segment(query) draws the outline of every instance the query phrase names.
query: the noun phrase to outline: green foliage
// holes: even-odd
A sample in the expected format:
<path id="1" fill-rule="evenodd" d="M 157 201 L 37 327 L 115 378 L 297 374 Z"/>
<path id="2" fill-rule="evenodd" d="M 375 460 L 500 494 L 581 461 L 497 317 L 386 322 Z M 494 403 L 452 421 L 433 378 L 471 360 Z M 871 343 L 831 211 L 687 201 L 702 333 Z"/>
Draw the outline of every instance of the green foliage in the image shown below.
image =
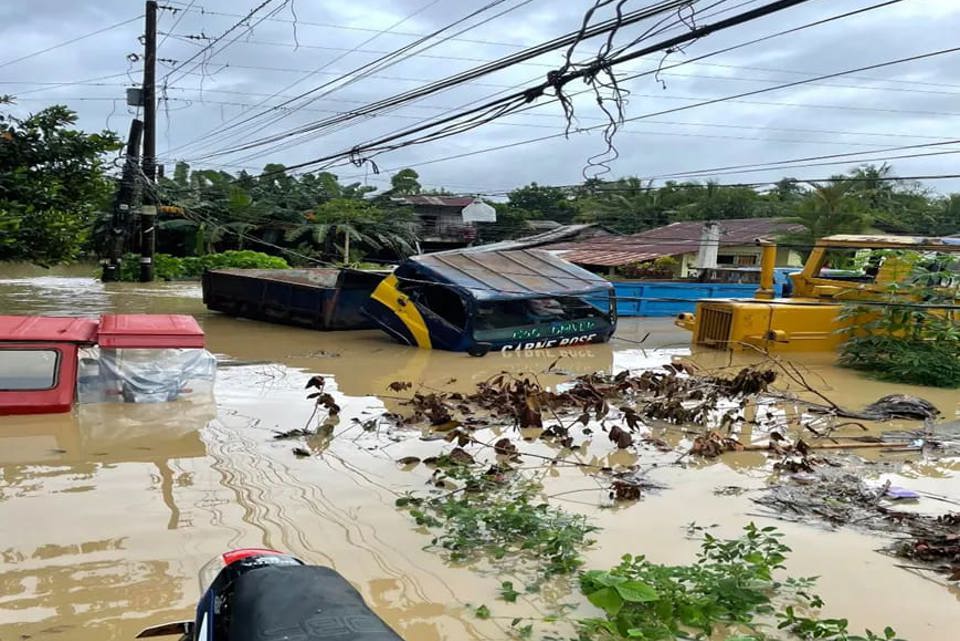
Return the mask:
<path id="1" fill-rule="evenodd" d="M 489 608 L 485 605 L 481 605 L 475 609 L 474 615 L 479 619 L 485 620 L 490 618 L 490 613 Z"/>
<path id="2" fill-rule="evenodd" d="M 367 251 L 389 250 L 403 258 L 414 253 L 415 236 L 410 213 L 402 209 L 387 212 L 371 201 L 341 198 L 337 198 L 324 203 L 305 215 L 306 222 L 287 231 L 284 238 L 288 241 L 302 241 L 305 249 L 319 249 L 323 255 L 331 259 L 341 256 L 344 263 L 350 263 L 353 256 L 349 251 L 350 247 Z"/>
<path id="3" fill-rule="evenodd" d="M 782 535 L 773 527 L 759 528 L 751 523 L 744 528 L 744 536 L 726 541 L 706 534 L 694 563 L 687 565 L 667 565 L 654 563 L 641 556 L 624 556 L 620 564 L 608 571 L 590 571 L 580 574 L 580 589 L 591 603 L 602 610 L 605 616 L 579 620 L 580 639 L 642 639 L 648 641 L 672 641 L 679 638 L 703 638 L 712 636 L 719 630 L 748 632 L 726 636 L 727 640 L 820 639 L 831 641 L 876 641 L 895 638 L 895 633 L 888 627 L 880 637 L 868 631 L 865 637 L 848 635 L 846 620 L 800 617 L 796 615 L 795 605 L 807 611 L 822 608 L 823 600 L 808 591 L 814 579 L 788 579 L 780 583 L 774 575 L 783 567 L 790 549 L 780 541 Z M 769 620 L 779 621 L 776 630 L 767 631 Z"/>
<path id="4" fill-rule="evenodd" d="M 166 254 L 156 254 L 154 260 L 156 277 L 161 280 L 187 280 L 200 278 L 205 271 L 213 269 L 239 268 L 246 269 L 285 269 L 290 267 L 284 259 L 259 252 L 246 250 L 231 250 L 229 251 L 197 257 L 180 258 Z M 138 256 L 131 254 L 125 257 L 120 274 L 119 281 L 139 281 L 139 265 Z"/>
<path id="5" fill-rule="evenodd" d="M 62 106 L 53 106 L 22 119 L 0 112 L 0 260 L 26 260 L 45 265 L 73 260 L 84 250 L 99 208 L 105 208 L 112 185 L 104 173 L 103 155 L 120 147 L 119 141 L 113 133 L 90 134 L 74 129 L 76 114 Z"/>
<path id="6" fill-rule="evenodd" d="M 430 544 L 443 549 L 454 562 L 473 562 L 484 559 L 496 565 L 509 566 L 514 573 L 526 569 L 533 573 L 535 585 L 552 576 L 570 574 L 582 565 L 581 549 L 590 544 L 587 536 L 597 528 L 588 525 L 585 516 L 570 514 L 539 499 L 539 485 L 518 476 L 495 482 L 482 473 L 472 469 L 453 466 L 447 473 L 462 482 L 466 491 L 426 498 L 405 496 L 397 501 L 398 507 L 408 510 L 418 524 L 438 531 Z M 517 598 L 511 582 L 501 585 L 501 596 Z"/>
<path id="7" fill-rule="evenodd" d="M 597 222 L 624 233 L 633 233 L 679 221 L 760 217 L 783 214 L 783 209 L 774 207 L 757 192 L 749 188 L 720 186 L 714 183 L 670 182 L 656 188 L 649 182 L 643 182 L 635 178 L 626 178 L 610 182 L 594 181 L 581 188 L 575 203 L 579 213 L 577 219 L 584 222 Z"/>
<path id="8" fill-rule="evenodd" d="M 509 205 L 519 210 L 528 212 L 535 218 L 549 219 L 562 223 L 571 223 L 578 210 L 573 203 L 571 191 L 561 187 L 541 186 L 534 182 L 527 186 L 515 189 L 508 194 L 508 201 Z"/>
<path id="9" fill-rule="evenodd" d="M 853 183 L 835 182 L 827 185 L 814 185 L 812 190 L 792 208 L 792 214 L 788 217 L 790 222 L 797 223 L 804 227 L 803 231 L 785 235 L 783 240 L 811 247 L 817 239 L 830 235 L 848 233 L 861 233 L 867 229 L 872 220 L 868 206 L 853 193 Z"/>
<path id="10" fill-rule="evenodd" d="M 505 601 L 511 603 L 516 602 L 517 599 L 520 593 L 514 589 L 514 584 L 510 581 L 505 581 L 501 583 L 500 592 L 500 597 Z"/>
<path id="11" fill-rule="evenodd" d="M 627 278 L 648 279 L 669 279 L 677 276 L 680 263 L 677 259 L 671 256 L 663 256 L 651 261 L 624 266 L 618 270 L 621 275 Z"/>
<path id="12" fill-rule="evenodd" d="M 844 310 L 842 317 L 857 319 L 848 331 L 849 337 L 842 346 L 839 363 L 843 366 L 867 372 L 880 379 L 895 382 L 946 388 L 960 388 L 960 323 L 955 310 L 934 307 L 938 305 L 950 306 L 958 303 L 956 291 L 960 280 L 960 260 L 956 255 L 940 254 L 933 258 L 913 252 L 882 252 L 882 259 L 898 259 L 913 267 L 911 273 L 904 282 L 890 284 L 882 306 L 850 304 Z"/>
<path id="13" fill-rule="evenodd" d="M 414 195 L 420 193 L 422 188 L 419 182 L 419 174 L 413 169 L 406 168 L 399 171 L 391 177 L 391 188 L 388 193 L 393 196 Z"/>

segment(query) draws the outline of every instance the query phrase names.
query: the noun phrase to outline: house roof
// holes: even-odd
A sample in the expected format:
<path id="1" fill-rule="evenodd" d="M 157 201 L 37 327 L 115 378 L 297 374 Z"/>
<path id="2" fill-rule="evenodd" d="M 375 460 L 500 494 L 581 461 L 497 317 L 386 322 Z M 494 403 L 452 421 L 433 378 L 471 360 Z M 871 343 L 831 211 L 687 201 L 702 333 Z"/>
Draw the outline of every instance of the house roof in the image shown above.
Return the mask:
<path id="1" fill-rule="evenodd" d="M 480 300 L 530 297 L 532 295 L 573 295 L 611 288 L 609 281 L 547 252 L 534 250 L 496 251 L 479 252 L 462 250 L 416 256 L 410 259 L 431 272 L 438 282 L 447 282 L 468 291 L 473 297 Z"/>
<path id="2" fill-rule="evenodd" d="M 413 195 L 408 196 L 396 197 L 391 199 L 399 204 L 415 206 L 432 206 L 464 208 L 475 201 L 475 197 L 451 196 Z"/>
<path id="3" fill-rule="evenodd" d="M 463 249 L 447 250 L 451 252 L 467 251 L 476 252 L 498 251 L 526 249 L 550 245 L 551 250 L 553 244 L 565 241 L 570 242 L 575 241 L 581 234 L 588 233 L 594 234 L 590 238 L 598 236 L 614 236 L 613 232 L 595 223 L 565 225 L 546 231 L 517 239 L 501 241 L 484 245 L 478 245 Z"/>
<path id="4" fill-rule="evenodd" d="M 542 247 L 547 250 L 556 251 L 566 260 L 579 264 L 602 266 L 617 266 L 647 261 L 666 256 L 673 256 L 697 252 L 705 221 L 685 221 L 627 236 L 599 237 L 578 242 L 557 243 Z M 728 219 L 715 221 L 720 227 L 720 247 L 749 245 L 762 238 L 769 238 L 783 233 L 801 230 L 802 226 L 788 222 L 781 218 L 750 218 L 746 219 Z"/>

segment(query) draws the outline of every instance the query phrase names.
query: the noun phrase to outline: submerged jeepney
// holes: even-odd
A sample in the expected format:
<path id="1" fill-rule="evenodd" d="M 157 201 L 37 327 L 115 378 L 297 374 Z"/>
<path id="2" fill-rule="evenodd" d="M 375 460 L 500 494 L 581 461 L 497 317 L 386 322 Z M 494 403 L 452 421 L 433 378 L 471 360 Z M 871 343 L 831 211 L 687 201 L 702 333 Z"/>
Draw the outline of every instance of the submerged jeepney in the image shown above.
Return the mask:
<path id="1" fill-rule="evenodd" d="M 378 285 L 362 311 L 389 335 L 401 343 L 421 347 L 482 354 L 490 350 L 510 351 L 546 348 L 608 341 L 616 328 L 616 309 L 613 285 L 601 277 L 546 252 L 537 250 L 479 251 L 470 249 L 417 256 L 406 261 Z"/>
<path id="2" fill-rule="evenodd" d="M 0 415 L 69 412 L 75 403 L 129 402 L 134 403 L 166 402 L 211 393 L 217 361 L 204 347 L 204 333 L 193 317 L 180 315 L 146 314 L 113 315 L 105 314 L 98 319 L 84 318 L 28 316 L 0 316 Z"/>

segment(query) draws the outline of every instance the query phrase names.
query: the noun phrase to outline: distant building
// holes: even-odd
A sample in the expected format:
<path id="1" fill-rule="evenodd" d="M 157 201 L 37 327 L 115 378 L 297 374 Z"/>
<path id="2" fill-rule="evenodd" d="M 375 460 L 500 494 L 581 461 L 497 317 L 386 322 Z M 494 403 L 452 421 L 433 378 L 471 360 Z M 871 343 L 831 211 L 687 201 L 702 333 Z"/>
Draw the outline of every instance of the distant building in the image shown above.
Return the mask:
<path id="1" fill-rule="evenodd" d="M 411 206 L 417 219 L 417 233 L 423 251 L 432 251 L 465 247 L 474 243 L 477 238 L 477 229 L 474 222 L 496 222 L 495 210 L 474 197 L 421 195 L 412 195 L 391 198 L 396 204 Z M 480 217 L 473 215 L 474 210 L 484 208 Z"/>
<path id="2" fill-rule="evenodd" d="M 698 267 L 698 258 L 705 233 L 705 226 L 715 222 L 719 228 L 713 237 L 717 247 L 716 267 L 751 267 L 759 265 L 761 250 L 757 243 L 758 239 L 774 240 L 780 235 L 804 228 L 781 218 L 753 218 L 748 219 L 731 219 L 712 221 L 684 221 L 631 235 L 602 237 L 575 242 L 562 242 L 542 247 L 573 263 L 591 268 L 613 272 L 615 268 L 652 262 L 658 258 L 669 256 L 677 260 L 673 277 L 686 278 Z M 803 256 L 794 248 L 780 247 L 777 253 L 777 266 L 802 267 Z"/>

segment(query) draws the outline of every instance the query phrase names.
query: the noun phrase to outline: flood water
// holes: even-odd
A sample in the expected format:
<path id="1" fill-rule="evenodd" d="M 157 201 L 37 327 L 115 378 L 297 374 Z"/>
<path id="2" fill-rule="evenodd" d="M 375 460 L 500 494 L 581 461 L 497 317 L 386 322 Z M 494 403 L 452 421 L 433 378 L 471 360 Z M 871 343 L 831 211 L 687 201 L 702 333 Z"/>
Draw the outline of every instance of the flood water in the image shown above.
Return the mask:
<path id="1" fill-rule="evenodd" d="M 155 405 L 85 405 L 69 415 L 0 417 L 0 640 L 132 639 L 146 625 L 191 618 L 198 597 L 197 572 L 206 561 L 232 547 L 263 546 L 287 550 L 309 562 L 333 566 L 359 588 L 370 605 L 408 641 L 507 639 L 510 619 L 544 612 L 565 594 L 523 596 L 513 605 L 495 599 L 502 578 L 476 569 L 451 566 L 425 547 L 430 539 L 393 506 L 397 496 L 408 490 L 423 490 L 429 469 L 403 469 L 394 462 L 403 456 L 436 454 L 437 443 L 420 440 L 420 431 L 363 430 L 359 424 L 400 407 L 388 383 L 409 380 L 431 388 L 465 391 L 501 370 L 535 373 L 545 384 L 558 384 L 574 374 L 658 366 L 689 354 L 685 335 L 663 320 L 623 320 L 618 339 L 607 345 L 477 357 L 397 346 L 375 331 L 323 333 L 231 318 L 204 310 L 199 284 L 100 284 L 80 270 L 65 277 L 9 268 L 0 272 L 0 314 L 94 315 L 109 311 L 195 314 L 207 333 L 208 347 L 221 361 L 213 400 Z M 664 562 L 690 562 L 698 544 L 684 537 L 687 523 L 719 524 L 714 533 L 732 537 L 749 521 L 780 526 L 794 552 L 788 567 L 794 575 L 821 577 L 817 591 L 827 603 L 824 615 L 850 618 L 852 629 L 894 627 L 902 638 L 924 641 L 954 639 L 960 614 L 960 591 L 931 575 L 896 568 L 897 560 L 874 551 L 886 541 L 851 530 L 779 522 L 758 516 L 749 494 L 718 496 L 713 490 L 728 486 L 760 488 L 772 473 L 763 452 L 732 453 L 713 461 L 661 466 L 646 454 L 617 451 L 602 437 L 579 455 L 582 460 L 611 466 L 638 463 L 662 489 L 629 506 L 612 508 L 595 480 L 579 471 L 554 470 L 547 489 L 559 506 L 588 514 L 601 529 L 587 555 L 587 568 L 607 568 L 628 552 Z M 935 403 L 948 419 L 960 416 L 958 393 L 882 384 L 831 366 L 827 356 L 797 357 L 809 381 L 844 406 L 858 407 L 892 392 L 916 393 Z M 300 459 L 290 452 L 296 442 L 273 440 L 273 431 L 302 427 L 312 413 L 303 384 L 314 373 L 327 377 L 343 410 L 331 440 L 307 443 L 318 455 Z M 898 484 L 960 500 L 960 460 L 925 460 L 917 453 L 901 471 L 878 464 L 876 477 L 894 478 Z M 704 367 L 730 366 L 729 356 L 714 353 L 693 356 Z M 494 614 L 490 620 L 477 620 L 470 607 L 485 603 Z M 864 453 L 883 462 L 906 458 Z"/>

